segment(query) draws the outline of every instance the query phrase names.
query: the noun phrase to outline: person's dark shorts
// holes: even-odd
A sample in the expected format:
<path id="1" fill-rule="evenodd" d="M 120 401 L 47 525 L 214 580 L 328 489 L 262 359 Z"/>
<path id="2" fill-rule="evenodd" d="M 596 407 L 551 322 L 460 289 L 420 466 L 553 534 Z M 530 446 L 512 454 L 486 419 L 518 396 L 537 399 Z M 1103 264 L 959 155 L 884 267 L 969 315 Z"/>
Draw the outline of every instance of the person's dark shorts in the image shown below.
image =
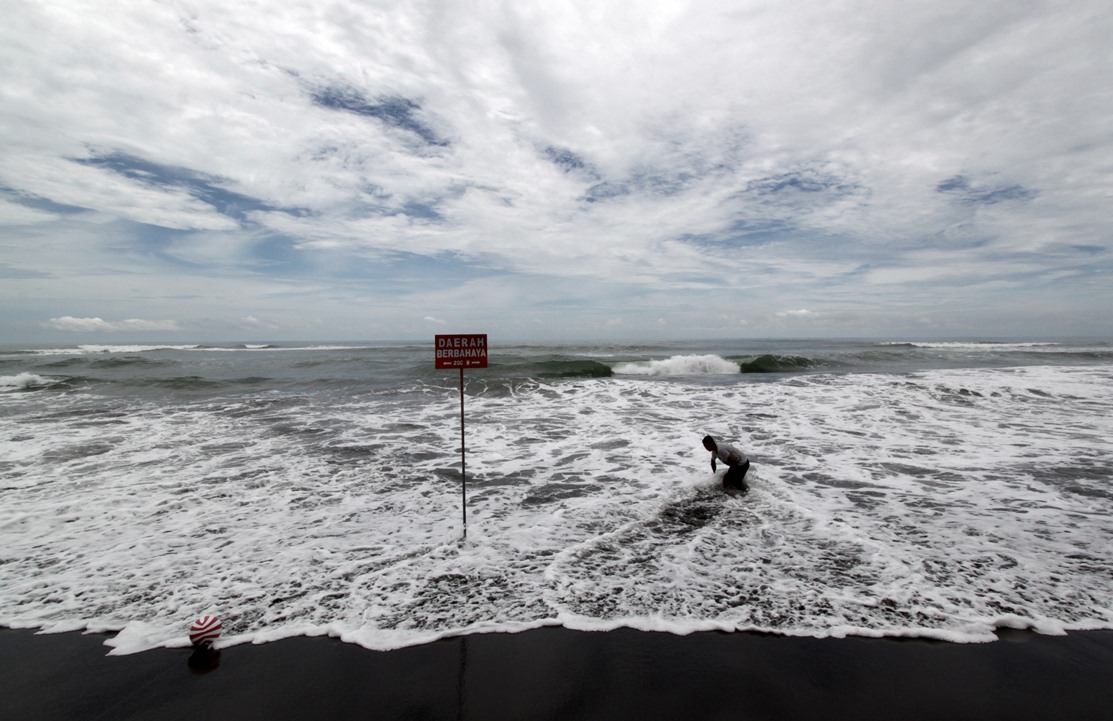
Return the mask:
<path id="1" fill-rule="evenodd" d="M 723 477 L 723 487 L 745 492 L 749 490 L 745 477 L 750 467 L 750 463 L 748 460 L 743 463 L 731 466 Z"/>

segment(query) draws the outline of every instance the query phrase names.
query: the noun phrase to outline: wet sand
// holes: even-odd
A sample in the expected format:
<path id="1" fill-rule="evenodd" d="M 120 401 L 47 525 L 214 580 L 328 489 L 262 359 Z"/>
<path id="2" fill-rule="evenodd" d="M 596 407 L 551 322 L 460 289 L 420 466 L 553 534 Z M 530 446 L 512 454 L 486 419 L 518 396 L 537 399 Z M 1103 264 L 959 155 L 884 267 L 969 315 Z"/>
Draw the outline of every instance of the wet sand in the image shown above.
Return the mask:
<path id="1" fill-rule="evenodd" d="M 126 656 L 108 656 L 103 635 L 37 634 L 28 630 L 0 629 L 0 710 L 6 719 L 112 720 L 123 719 L 259 720 L 308 719 L 530 719 L 655 719 L 872 720 L 1109 719 L 1113 713 L 1113 631 L 1083 632 L 1057 637 L 1010 631 L 991 644 L 955 644 L 919 640 L 797 638 L 745 633 L 700 633 L 683 636 L 627 630 L 593 633 L 547 628 L 515 634 L 477 634 L 389 652 L 375 652 L 327 638 L 294 638 L 266 644 L 230 646 L 209 659 L 188 649 L 162 649 Z"/>

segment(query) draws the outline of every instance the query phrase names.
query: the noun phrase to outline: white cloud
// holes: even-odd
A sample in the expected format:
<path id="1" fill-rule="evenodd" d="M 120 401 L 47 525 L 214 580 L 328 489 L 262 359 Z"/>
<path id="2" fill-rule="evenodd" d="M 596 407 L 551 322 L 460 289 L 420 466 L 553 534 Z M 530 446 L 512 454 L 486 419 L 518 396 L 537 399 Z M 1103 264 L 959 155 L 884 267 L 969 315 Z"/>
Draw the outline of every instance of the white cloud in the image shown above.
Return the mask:
<path id="1" fill-rule="evenodd" d="M 73 332 L 119 332 L 176 331 L 180 329 L 180 325 L 176 321 L 168 320 L 156 320 L 128 319 L 114 322 L 106 321 L 98 317 L 86 318 L 81 318 L 69 316 L 64 316 L 50 319 L 45 325 L 52 329 Z"/>
<path id="2" fill-rule="evenodd" d="M 928 302 L 926 285 L 968 283 L 1003 317 L 1015 311 L 1005 289 L 1033 294 L 1050 312 L 1108 314 L 1113 231 L 1108 209 L 1113 173 L 1112 96 L 1097 79 L 1109 73 L 1113 15 L 1103 0 L 1079 0 L 1068 7 L 1028 0 L 893 5 L 883 0 L 785 3 L 678 2 L 643 4 L 507 2 L 461 5 L 419 0 L 387 7 L 345 0 L 324 7 L 302 0 L 279 3 L 263 17 L 246 5 L 200 0 L 189 7 L 127 3 L 107 14 L 91 0 L 13 7 L 0 31 L 3 151 L 0 155 L 0 254 L 15 284 L 0 284 L 0 294 L 13 317 L 47 318 L 71 294 L 116 317 L 160 312 L 203 327 L 237 326 L 250 311 L 288 333 L 332 317 L 317 332 L 336 338 L 352 326 L 346 308 L 358 309 L 386 334 L 429 307 L 431 319 L 462 307 L 520 328 L 554 316 L 576 328 L 606 328 L 604 317 L 623 317 L 629 333 L 688 330 L 692 308 L 722 306 L 736 316 L 744 311 L 754 332 L 776 328 L 777 310 L 807 302 L 815 327 L 836 322 L 844 308 L 878 315 Z M 1063 287 L 1015 283 L 1044 267 Z"/>
<path id="3" fill-rule="evenodd" d="M 282 330 L 282 326 L 268 321 L 262 320 L 254 316 L 246 316 L 243 320 L 244 326 L 255 330 L 275 331 Z"/>

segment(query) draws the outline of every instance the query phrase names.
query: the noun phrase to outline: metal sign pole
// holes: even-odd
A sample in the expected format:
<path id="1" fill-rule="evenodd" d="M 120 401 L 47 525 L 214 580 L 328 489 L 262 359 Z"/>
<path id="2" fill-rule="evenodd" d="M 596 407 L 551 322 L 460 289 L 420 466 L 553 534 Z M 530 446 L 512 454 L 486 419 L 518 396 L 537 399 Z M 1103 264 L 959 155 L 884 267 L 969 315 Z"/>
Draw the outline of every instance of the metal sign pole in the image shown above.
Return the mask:
<path id="1" fill-rule="evenodd" d="M 465 443 L 465 425 L 464 402 L 464 370 L 462 366 L 459 370 L 460 398 L 461 430 L 461 480 L 462 502 L 463 540 L 467 539 L 466 489 L 466 466 Z"/>
<path id="2" fill-rule="evenodd" d="M 461 488 L 463 531 L 463 541 L 467 538 L 465 416 L 464 370 L 468 368 L 488 368 L 488 346 L 486 334 L 438 334 L 434 336 L 435 354 L 435 367 L 439 369 L 453 369 L 459 369 L 460 404 L 461 468 Z"/>

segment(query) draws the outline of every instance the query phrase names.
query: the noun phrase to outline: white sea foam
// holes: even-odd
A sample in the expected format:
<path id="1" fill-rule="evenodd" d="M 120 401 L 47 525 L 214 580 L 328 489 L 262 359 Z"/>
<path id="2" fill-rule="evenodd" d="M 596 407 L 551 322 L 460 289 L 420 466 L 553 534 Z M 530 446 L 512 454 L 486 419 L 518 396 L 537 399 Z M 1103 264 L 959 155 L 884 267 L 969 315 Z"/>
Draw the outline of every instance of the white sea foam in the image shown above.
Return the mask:
<path id="1" fill-rule="evenodd" d="M 246 344 L 235 347 L 199 346 L 195 350 L 222 352 L 241 352 L 245 351 L 260 352 L 314 351 L 353 350 L 365 350 L 370 346 L 350 345 L 296 345 Z M 386 346 L 374 346 L 381 348 Z"/>
<path id="2" fill-rule="evenodd" d="M 651 360 L 621 363 L 615 364 L 612 369 L 617 375 L 638 375 L 661 376 L 711 374 L 735 374 L 740 372 L 740 365 L 716 355 L 678 355 L 662 360 Z"/>
<path id="3" fill-rule="evenodd" d="M 365 349 L 369 347 L 365 345 L 295 345 L 281 346 L 266 344 L 248 344 L 232 346 L 221 346 L 190 344 L 83 344 L 74 347 L 64 348 L 42 348 L 23 351 L 37 355 L 110 355 L 114 354 L 133 355 L 159 351 L 216 352 L 242 353 L 246 351 L 257 352 L 286 351 L 319 351 Z"/>
<path id="4" fill-rule="evenodd" d="M 1057 350 L 1061 347 L 1061 343 L 1053 342 L 963 342 L 959 341 L 943 342 L 906 341 L 902 342 L 885 342 L 880 345 L 900 346 L 904 345 L 922 348 L 952 350 L 995 351 L 1001 352 L 1008 351 L 1039 349 Z"/>
<path id="5" fill-rule="evenodd" d="M 49 379 L 39 375 L 27 372 L 23 372 L 13 376 L 0 376 L 0 392 L 6 392 L 18 390 L 23 390 L 48 386 L 54 382 Z"/>
<path id="6" fill-rule="evenodd" d="M 163 350 L 196 350 L 198 345 L 168 345 L 164 344 L 144 345 L 98 345 L 87 344 L 77 346 L 80 353 L 95 354 L 133 354 Z M 59 351 L 50 351 L 54 353 Z"/>
<path id="7" fill-rule="evenodd" d="M 468 539 L 460 543 L 459 407 L 454 388 L 423 386 L 334 402 L 273 392 L 165 406 L 109 398 L 92 417 L 77 393 L 54 398 L 51 413 L 0 421 L 4 499 L 0 512 L 0 624 L 125 631 L 115 639 L 115 654 L 183 643 L 189 622 L 205 613 L 222 617 L 228 644 L 320 633 L 383 650 L 455 634 L 553 625 L 594 629 L 622 626 L 678 632 L 753 629 L 800 635 L 916 635 L 959 641 L 987 641 L 998 627 L 1026 627 L 1053 634 L 1080 628 L 1113 628 L 1113 375 L 1108 368 L 1036 368 L 933 372 L 905 375 L 812 375 L 773 382 L 718 386 L 629 378 L 522 384 L 507 393 L 485 392 L 467 397 Z M 738 443 L 754 460 L 749 496 L 724 496 L 699 441 L 706 432 Z M 31 403 L 26 394 L 13 394 L 7 404 Z"/>

